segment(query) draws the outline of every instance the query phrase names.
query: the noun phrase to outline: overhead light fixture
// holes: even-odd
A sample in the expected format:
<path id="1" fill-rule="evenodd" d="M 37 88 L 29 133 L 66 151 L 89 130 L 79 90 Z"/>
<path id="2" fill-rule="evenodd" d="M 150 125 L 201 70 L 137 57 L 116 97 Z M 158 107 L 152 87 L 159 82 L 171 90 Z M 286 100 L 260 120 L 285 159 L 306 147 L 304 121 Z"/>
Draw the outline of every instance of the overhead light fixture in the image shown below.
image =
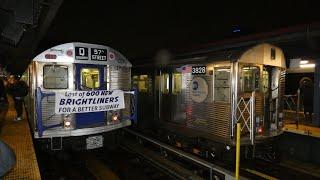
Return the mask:
<path id="1" fill-rule="evenodd" d="M 300 64 L 302 65 L 303 64 L 308 64 L 310 62 L 307 60 L 300 60 Z"/>
<path id="2" fill-rule="evenodd" d="M 221 72 L 222 71 L 230 72 L 230 69 L 218 69 L 217 71 Z"/>
<path id="3" fill-rule="evenodd" d="M 311 68 L 315 67 L 315 64 L 300 64 L 299 67 L 302 68 Z"/>

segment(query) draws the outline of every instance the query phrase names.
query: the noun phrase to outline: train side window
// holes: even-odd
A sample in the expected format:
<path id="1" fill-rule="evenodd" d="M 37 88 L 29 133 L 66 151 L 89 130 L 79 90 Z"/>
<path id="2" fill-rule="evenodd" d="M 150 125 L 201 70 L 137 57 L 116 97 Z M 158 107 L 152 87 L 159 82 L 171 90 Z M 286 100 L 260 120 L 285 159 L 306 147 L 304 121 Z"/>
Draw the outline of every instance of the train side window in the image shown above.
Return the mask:
<path id="1" fill-rule="evenodd" d="M 214 100 L 216 101 L 229 102 L 230 100 L 230 67 L 215 67 L 214 70 Z"/>
<path id="2" fill-rule="evenodd" d="M 43 68 L 43 87 L 46 89 L 67 89 L 68 87 L 68 67 L 63 65 L 45 65 Z"/>
<path id="3" fill-rule="evenodd" d="M 182 86 L 181 88 L 182 84 L 182 77 L 181 73 L 173 73 L 172 78 L 172 85 L 173 89 L 172 93 L 175 94 L 180 94 L 181 92 Z"/>
<path id="4" fill-rule="evenodd" d="M 82 68 L 80 72 L 81 76 L 81 89 L 97 89 L 100 87 L 100 83 L 99 76 L 100 78 L 100 73 L 98 68 Z"/>
<path id="5" fill-rule="evenodd" d="M 162 94 L 169 94 L 169 74 L 165 73 L 166 74 L 162 74 L 161 77 L 161 90 Z"/>
<path id="6" fill-rule="evenodd" d="M 133 84 L 138 88 L 139 92 L 148 92 L 149 88 L 149 80 L 148 75 L 135 75 L 137 76 L 133 76 Z"/>
<path id="7" fill-rule="evenodd" d="M 255 66 L 246 66 L 242 67 L 242 68 L 240 80 L 241 88 L 242 93 L 243 92 L 251 92 L 255 90 L 259 90 L 260 86 L 259 84 L 260 82 L 260 68 Z"/>

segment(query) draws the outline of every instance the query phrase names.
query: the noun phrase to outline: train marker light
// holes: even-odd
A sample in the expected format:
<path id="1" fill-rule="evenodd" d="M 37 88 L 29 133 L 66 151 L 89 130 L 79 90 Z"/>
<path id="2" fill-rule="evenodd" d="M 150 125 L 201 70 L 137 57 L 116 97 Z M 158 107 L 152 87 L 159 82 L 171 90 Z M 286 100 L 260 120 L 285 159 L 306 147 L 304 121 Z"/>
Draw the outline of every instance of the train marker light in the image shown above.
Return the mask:
<path id="1" fill-rule="evenodd" d="M 73 55 L 73 51 L 70 49 L 66 51 L 66 55 L 70 57 L 74 56 Z"/>
<path id="2" fill-rule="evenodd" d="M 108 54 L 109 60 L 115 60 L 115 54 L 113 52 L 109 52 Z"/>

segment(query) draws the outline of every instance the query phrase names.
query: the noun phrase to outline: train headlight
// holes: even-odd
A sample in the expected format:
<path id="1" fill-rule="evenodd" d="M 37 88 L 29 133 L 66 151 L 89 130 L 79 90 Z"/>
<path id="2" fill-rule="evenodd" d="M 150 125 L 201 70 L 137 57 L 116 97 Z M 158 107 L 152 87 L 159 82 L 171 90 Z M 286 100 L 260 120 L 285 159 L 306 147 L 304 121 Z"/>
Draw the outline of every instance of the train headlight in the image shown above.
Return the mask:
<path id="1" fill-rule="evenodd" d="M 64 114 L 63 117 L 63 125 L 65 129 L 73 129 L 73 124 L 71 114 Z"/>
<path id="2" fill-rule="evenodd" d="M 70 127 L 71 126 L 71 122 L 67 121 L 64 122 L 65 127 Z"/>
<path id="3" fill-rule="evenodd" d="M 107 124 L 116 124 L 120 122 L 121 117 L 119 112 L 115 111 L 112 111 L 108 112 Z"/>
<path id="4" fill-rule="evenodd" d="M 117 112 L 113 112 L 115 113 L 112 113 L 112 118 L 111 116 L 112 121 L 118 121 L 119 119 L 119 114 Z"/>

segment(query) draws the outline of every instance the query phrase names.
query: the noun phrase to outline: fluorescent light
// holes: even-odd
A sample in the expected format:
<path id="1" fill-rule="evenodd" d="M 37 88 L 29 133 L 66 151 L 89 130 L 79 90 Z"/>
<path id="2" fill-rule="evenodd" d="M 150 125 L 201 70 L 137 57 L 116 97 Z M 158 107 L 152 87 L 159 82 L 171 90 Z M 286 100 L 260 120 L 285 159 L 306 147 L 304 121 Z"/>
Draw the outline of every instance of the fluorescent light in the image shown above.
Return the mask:
<path id="1" fill-rule="evenodd" d="M 300 60 L 300 64 L 302 65 L 303 64 L 308 64 L 310 62 L 307 60 Z"/>
<path id="2" fill-rule="evenodd" d="M 300 68 L 311 68 L 315 67 L 315 64 L 300 64 Z"/>
<path id="3" fill-rule="evenodd" d="M 216 71 L 223 71 L 230 72 L 230 69 L 219 69 Z"/>

